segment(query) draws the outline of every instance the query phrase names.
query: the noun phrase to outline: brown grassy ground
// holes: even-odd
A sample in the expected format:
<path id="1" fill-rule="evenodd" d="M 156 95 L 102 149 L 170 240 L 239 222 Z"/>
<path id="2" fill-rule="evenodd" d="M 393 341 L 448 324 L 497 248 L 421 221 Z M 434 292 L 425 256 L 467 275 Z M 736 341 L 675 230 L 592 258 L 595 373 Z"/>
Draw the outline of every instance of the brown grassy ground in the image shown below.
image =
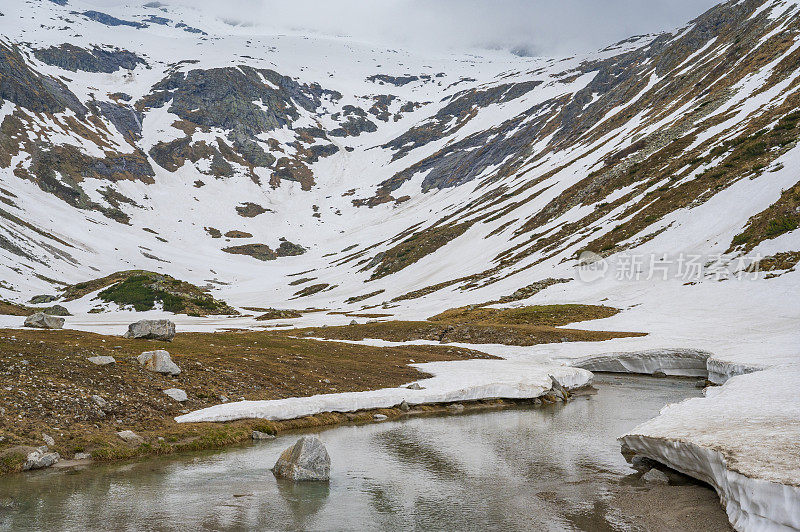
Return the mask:
<path id="1" fill-rule="evenodd" d="M 228 423 L 177 424 L 175 415 L 220 403 L 223 396 L 229 400 L 258 400 L 393 387 L 427 376 L 408 363 L 494 357 L 474 350 L 444 346 L 408 346 L 385 348 L 312 340 L 298 335 L 357 340 L 367 337 L 401 341 L 417 339 L 522 345 L 563 341 L 595 341 L 639 334 L 555 328 L 569 322 L 608 317 L 619 311 L 610 307 L 579 305 L 551 305 L 498 310 L 472 306 L 449 310 L 426 321 L 410 322 L 397 321 L 335 327 L 296 329 L 279 332 L 238 331 L 178 334 L 172 343 L 128 339 L 70 330 L 0 330 L 0 473 L 19 470 L 27 452 L 43 443 L 43 433 L 55 438 L 53 449 L 68 459 L 78 452 L 90 452 L 95 460 L 108 460 L 222 447 L 248 439 L 252 430 L 268 432 L 353 421 L 369 421 L 376 412 L 392 417 L 406 415 L 396 408 L 352 413 L 328 413 L 280 422 L 245 420 Z M 183 372 L 175 378 L 144 370 L 134 358 L 145 350 L 167 349 Z M 123 442 L 115 433 L 131 429 L 146 440 L 138 446 Z M 186 390 L 189 400 L 180 404 L 161 392 L 171 387 Z M 88 362 L 88 356 L 113 355 L 117 363 L 101 367 Z M 444 409 L 431 404 L 414 409 L 422 413 Z M 108 403 L 101 408 L 91 397 L 100 396 Z M 488 401 L 484 406 L 504 406 L 504 401 Z"/>
<path id="2" fill-rule="evenodd" d="M 28 316 L 33 314 L 38 311 L 35 308 L 6 301 L 0 300 L 0 314 L 6 315 L 19 316 Z"/>
<path id="3" fill-rule="evenodd" d="M 267 332 L 190 333 L 178 334 L 172 343 L 127 339 L 77 331 L 0 330 L 0 436 L 0 472 L 18 470 L 29 446 L 43 445 L 42 433 L 56 438 L 54 449 L 68 459 L 78 452 L 91 452 L 95 459 L 111 459 L 150 454 L 219 447 L 248 438 L 254 427 L 266 432 L 305 423 L 321 424 L 341 421 L 337 415 L 316 416 L 320 419 L 274 424 L 256 420 L 222 424 L 177 424 L 172 418 L 182 412 L 218 404 L 222 395 L 231 399 L 274 399 L 320 393 L 354 391 L 397 386 L 426 376 L 407 364 L 412 359 L 416 362 L 492 357 L 475 351 L 434 346 L 413 346 L 398 348 L 380 348 L 298 339 Z M 166 348 L 183 372 L 176 378 L 143 370 L 135 359 L 142 351 Z M 147 440 L 143 446 L 129 446 L 116 436 L 117 431 L 131 429 Z M 171 387 L 186 390 L 190 400 L 179 404 L 161 392 Z M 114 355 L 117 364 L 101 367 L 87 361 L 87 356 Z M 109 403 L 101 409 L 91 400 L 92 395 L 99 395 Z"/>
<path id="4" fill-rule="evenodd" d="M 624 332 L 590 331 L 557 327 L 573 322 L 604 318 L 615 315 L 620 310 L 609 307 L 588 305 L 544 305 L 505 309 L 493 309 L 475 306 L 452 309 L 432 317 L 425 321 L 392 321 L 333 327 L 313 327 L 293 330 L 293 334 L 301 336 L 347 340 L 361 340 L 367 338 L 374 338 L 392 341 L 407 341 L 421 339 L 444 342 L 491 343 L 522 346 L 569 341 L 601 341 L 614 338 L 644 335 L 642 333 Z"/>

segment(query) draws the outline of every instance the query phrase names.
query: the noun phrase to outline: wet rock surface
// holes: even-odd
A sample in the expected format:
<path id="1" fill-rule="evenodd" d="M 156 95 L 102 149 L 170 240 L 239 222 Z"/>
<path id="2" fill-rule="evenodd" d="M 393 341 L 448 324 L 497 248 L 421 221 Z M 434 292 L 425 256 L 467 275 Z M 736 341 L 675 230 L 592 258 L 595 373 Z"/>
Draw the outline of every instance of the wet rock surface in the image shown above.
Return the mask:
<path id="1" fill-rule="evenodd" d="M 318 438 L 311 436 L 303 436 L 292 446 L 283 451 L 272 470 L 276 478 L 298 481 L 326 481 L 330 479 L 330 472 L 331 462 L 326 448 Z"/>

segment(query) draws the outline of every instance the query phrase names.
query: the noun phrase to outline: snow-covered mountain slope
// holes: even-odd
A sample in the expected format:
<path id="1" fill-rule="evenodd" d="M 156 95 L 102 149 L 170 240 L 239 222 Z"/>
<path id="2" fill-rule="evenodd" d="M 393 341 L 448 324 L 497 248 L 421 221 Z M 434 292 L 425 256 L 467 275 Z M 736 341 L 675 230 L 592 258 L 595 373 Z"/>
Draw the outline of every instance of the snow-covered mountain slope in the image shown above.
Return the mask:
<path id="1" fill-rule="evenodd" d="M 645 322 L 674 331 L 687 322 L 685 343 L 704 348 L 718 340 L 726 345 L 762 336 L 725 326 L 732 316 L 767 323 L 779 348 L 769 353 L 782 360 L 797 355 L 796 307 L 770 295 L 796 292 L 800 211 L 797 140 L 800 7 L 792 0 L 726 1 L 674 33 L 633 38 L 583 58 L 521 58 L 502 53 L 420 55 L 342 39 L 264 34 L 167 3 L 123 3 L 102 13 L 79 1 L 34 1 L 2 3 L 0 54 L 0 298 L 21 302 L 61 286 L 132 268 L 160 271 L 197 284 L 214 283 L 213 295 L 236 306 L 359 309 L 379 306 L 398 317 L 426 317 L 449 307 L 491 301 L 607 301 L 629 309 L 618 321 L 629 328 Z M 575 268 L 589 256 L 605 278 L 587 284 L 586 269 Z M 775 269 L 755 280 L 739 279 L 761 257 L 760 265 Z M 721 311 L 710 315 L 697 298 L 711 298 Z"/>

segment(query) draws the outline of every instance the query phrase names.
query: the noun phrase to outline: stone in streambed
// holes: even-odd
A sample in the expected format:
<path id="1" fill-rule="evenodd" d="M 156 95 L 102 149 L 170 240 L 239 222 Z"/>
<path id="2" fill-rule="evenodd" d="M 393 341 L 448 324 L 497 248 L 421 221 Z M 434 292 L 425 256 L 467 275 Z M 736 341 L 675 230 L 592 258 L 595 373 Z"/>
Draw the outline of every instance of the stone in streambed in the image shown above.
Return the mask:
<path id="1" fill-rule="evenodd" d="M 330 458 L 325 447 L 318 438 L 311 436 L 303 436 L 292 446 L 283 451 L 272 470 L 274 475 L 278 478 L 299 481 L 326 481 L 330 479 Z"/>
<path id="2" fill-rule="evenodd" d="M 269 440 L 274 439 L 277 437 L 275 435 L 264 432 L 259 431 L 257 430 L 253 430 L 251 434 L 251 438 L 256 441 L 261 440 Z"/>
<path id="3" fill-rule="evenodd" d="M 641 479 L 648 484 L 655 485 L 669 485 L 669 479 L 666 474 L 661 471 L 657 469 L 653 468 L 643 475 L 642 475 Z"/>
<path id="4" fill-rule="evenodd" d="M 655 461 L 647 457 L 638 454 L 633 456 L 630 462 L 631 467 L 637 470 L 642 471 L 646 471 L 653 468 L 656 464 Z"/>
<path id="5" fill-rule="evenodd" d="M 552 375 L 549 375 L 551 382 L 551 390 L 549 394 L 554 396 L 558 400 L 564 401 L 565 402 L 569 400 L 570 396 L 569 391 L 564 388 Z"/>

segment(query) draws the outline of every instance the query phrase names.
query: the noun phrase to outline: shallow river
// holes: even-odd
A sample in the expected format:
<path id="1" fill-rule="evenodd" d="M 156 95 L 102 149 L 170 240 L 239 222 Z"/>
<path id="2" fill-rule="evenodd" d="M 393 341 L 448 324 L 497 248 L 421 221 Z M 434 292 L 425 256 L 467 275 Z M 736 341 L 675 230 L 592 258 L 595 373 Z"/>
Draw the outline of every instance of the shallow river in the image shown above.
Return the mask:
<path id="1" fill-rule="evenodd" d="M 45 471 L 0 478 L 0 528 L 18 530 L 396 530 L 612 530 L 651 529 L 646 519 L 632 514 L 631 506 L 641 513 L 677 514 L 676 529 L 692 530 L 691 515 L 675 486 L 658 487 L 659 509 L 647 500 L 649 489 L 636 479 L 620 452 L 616 437 L 656 414 L 665 404 L 701 394 L 690 381 L 633 377 L 598 376 L 598 394 L 543 408 L 518 408 L 458 415 L 412 418 L 404 421 L 332 428 L 318 432 L 333 459 L 330 485 L 278 483 L 269 470 L 282 450 L 295 441 L 298 434 L 288 434 L 274 440 L 220 452 L 154 459 L 133 463 L 91 467 L 80 471 Z M 727 521 L 712 491 L 692 484 L 689 500 L 716 525 Z"/>

